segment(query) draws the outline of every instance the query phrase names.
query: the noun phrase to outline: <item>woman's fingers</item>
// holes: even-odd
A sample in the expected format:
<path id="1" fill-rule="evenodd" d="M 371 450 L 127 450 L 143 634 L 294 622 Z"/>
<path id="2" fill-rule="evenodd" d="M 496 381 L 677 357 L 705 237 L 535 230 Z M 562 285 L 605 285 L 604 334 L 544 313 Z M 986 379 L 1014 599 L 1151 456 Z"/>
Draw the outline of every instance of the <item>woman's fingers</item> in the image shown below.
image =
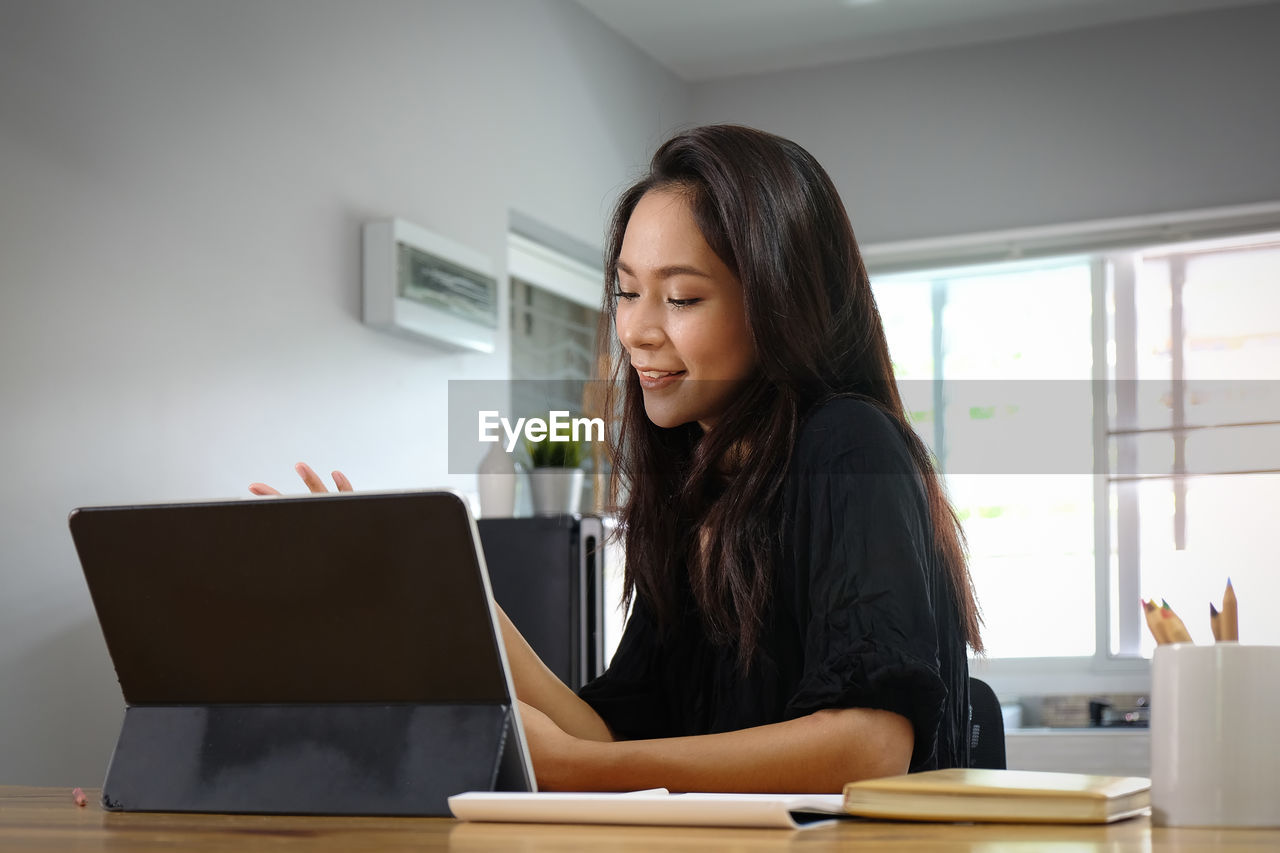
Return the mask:
<path id="1" fill-rule="evenodd" d="M 329 490 L 324 483 L 311 467 L 305 463 L 301 462 L 295 465 L 295 470 L 312 493 L 324 493 Z"/>
<path id="2" fill-rule="evenodd" d="M 300 462 L 295 465 L 295 470 L 311 493 L 322 494 L 329 491 L 327 486 L 318 474 L 308 464 Z M 280 491 L 266 483 L 256 482 L 250 484 L 249 491 L 253 494 L 261 496 L 278 496 L 283 495 Z M 340 471 L 333 471 L 332 476 L 339 492 L 350 492 L 355 491 L 349 479 Z"/>

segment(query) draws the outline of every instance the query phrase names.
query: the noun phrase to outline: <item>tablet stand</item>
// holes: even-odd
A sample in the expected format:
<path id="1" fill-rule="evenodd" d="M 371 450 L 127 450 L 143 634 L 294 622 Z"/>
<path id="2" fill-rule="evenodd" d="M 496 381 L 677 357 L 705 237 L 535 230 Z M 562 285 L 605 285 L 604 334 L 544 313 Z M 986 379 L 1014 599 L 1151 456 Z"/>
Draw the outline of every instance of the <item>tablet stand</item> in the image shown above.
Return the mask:
<path id="1" fill-rule="evenodd" d="M 136 705 L 128 707 L 103 788 L 103 805 L 107 810 L 365 815 L 449 816 L 447 797 L 464 791 L 529 790 L 516 744 L 514 711 L 506 704 L 341 704 L 215 705 L 174 706 Z"/>

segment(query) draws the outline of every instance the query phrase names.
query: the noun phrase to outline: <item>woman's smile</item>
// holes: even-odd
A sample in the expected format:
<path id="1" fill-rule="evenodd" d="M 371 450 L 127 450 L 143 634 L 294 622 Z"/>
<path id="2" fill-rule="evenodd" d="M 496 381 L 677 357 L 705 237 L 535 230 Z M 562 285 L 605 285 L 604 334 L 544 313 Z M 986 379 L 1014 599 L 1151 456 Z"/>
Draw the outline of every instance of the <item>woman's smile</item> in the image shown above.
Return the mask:
<path id="1" fill-rule="evenodd" d="M 667 371 L 648 368 L 636 367 L 640 383 L 644 390 L 658 390 L 666 388 L 683 378 L 686 374 L 685 370 L 673 371 Z"/>

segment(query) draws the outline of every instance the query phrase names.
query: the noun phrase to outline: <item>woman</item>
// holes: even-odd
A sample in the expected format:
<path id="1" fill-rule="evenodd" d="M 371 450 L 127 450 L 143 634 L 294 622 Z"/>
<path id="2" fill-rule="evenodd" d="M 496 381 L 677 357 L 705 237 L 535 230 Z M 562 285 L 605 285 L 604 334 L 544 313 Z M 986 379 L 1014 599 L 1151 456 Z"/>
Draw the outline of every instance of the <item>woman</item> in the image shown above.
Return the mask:
<path id="1" fill-rule="evenodd" d="M 828 175 L 806 151 L 787 140 L 749 128 L 713 125 L 678 134 L 656 151 L 648 174 L 623 194 L 615 210 L 607 253 L 605 316 L 623 349 L 612 385 L 622 391 L 605 409 L 622 413 L 611 452 L 627 555 L 625 594 L 633 609 L 610 669 L 575 695 L 546 668 L 504 615 L 503 631 L 539 785 L 547 790 L 839 791 L 849 780 L 967 764 L 968 679 L 965 645 L 980 651 L 979 622 L 958 525 L 925 448 L 909 427 L 893 378 L 885 336 L 848 218 Z M 308 468 L 304 476 L 313 491 L 324 487 Z"/>

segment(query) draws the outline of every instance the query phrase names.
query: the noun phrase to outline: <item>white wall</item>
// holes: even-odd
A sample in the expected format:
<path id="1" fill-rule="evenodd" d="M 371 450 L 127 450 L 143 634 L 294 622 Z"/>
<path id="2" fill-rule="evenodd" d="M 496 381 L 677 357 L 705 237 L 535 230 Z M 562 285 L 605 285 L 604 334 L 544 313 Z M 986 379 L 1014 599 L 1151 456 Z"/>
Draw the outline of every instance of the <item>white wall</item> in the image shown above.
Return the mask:
<path id="1" fill-rule="evenodd" d="M 346 470 L 360 488 L 450 485 L 473 490 L 475 478 L 446 476 L 443 423 L 447 379 L 505 377 L 506 347 L 491 357 L 449 354 L 373 331 L 359 323 L 361 222 L 397 215 L 491 256 L 502 269 L 509 212 L 515 210 L 579 242 L 599 246 L 612 197 L 671 128 L 690 118 L 687 87 L 567 0 L 416 2 L 412 0 L 220 0 L 204 3 L 157 0 L 0 0 L 0 783 L 100 785 L 123 707 L 66 527 L 67 512 L 77 505 L 241 495 L 258 478 L 298 491 L 290 466 L 299 459 Z"/>
<path id="2" fill-rule="evenodd" d="M 832 172 L 862 243 L 920 238 L 1280 200 L 1280 49 L 1280 5 L 1274 4 L 1160 19 L 1033 38 L 696 85 L 694 114 L 699 122 L 730 121 L 754 125 L 791 137 L 809 149 Z"/>

